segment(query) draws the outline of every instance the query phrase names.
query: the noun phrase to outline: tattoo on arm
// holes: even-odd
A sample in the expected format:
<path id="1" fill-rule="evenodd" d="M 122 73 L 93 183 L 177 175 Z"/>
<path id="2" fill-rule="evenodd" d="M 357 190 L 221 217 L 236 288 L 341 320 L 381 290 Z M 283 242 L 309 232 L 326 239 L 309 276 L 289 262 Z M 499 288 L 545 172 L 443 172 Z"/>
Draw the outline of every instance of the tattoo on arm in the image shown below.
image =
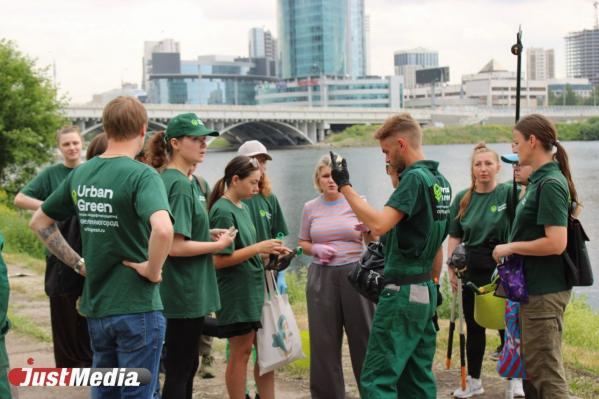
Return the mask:
<path id="1" fill-rule="evenodd" d="M 52 224 L 51 226 L 37 230 L 36 232 L 50 252 L 60 259 L 64 263 L 70 267 L 74 268 L 81 256 L 75 252 L 72 248 L 66 241 L 57 227 L 56 224 Z"/>

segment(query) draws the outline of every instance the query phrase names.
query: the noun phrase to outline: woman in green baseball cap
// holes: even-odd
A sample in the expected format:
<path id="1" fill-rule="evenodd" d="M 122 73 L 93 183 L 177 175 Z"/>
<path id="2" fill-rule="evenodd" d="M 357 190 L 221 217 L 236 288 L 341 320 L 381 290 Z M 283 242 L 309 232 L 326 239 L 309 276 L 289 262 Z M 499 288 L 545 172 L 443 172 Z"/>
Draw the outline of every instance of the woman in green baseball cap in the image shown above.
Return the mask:
<path id="1" fill-rule="evenodd" d="M 209 229 L 208 215 L 198 183 L 195 179 L 190 181 L 188 174 L 193 165 L 203 162 L 207 147 L 206 136 L 217 136 L 218 132 L 207 128 L 195 114 L 189 113 L 176 116 L 169 123 L 165 132 L 156 133 L 149 141 L 147 156 L 150 164 L 159 170 L 168 196 L 172 214 L 175 220 L 173 224 L 175 235 L 172 247 L 163 269 L 160 291 L 167 323 L 165 345 L 168 355 L 164 362 L 166 373 L 162 398 L 192 398 L 193 380 L 199 362 L 199 339 L 202 333 L 205 316 L 221 308 L 212 254 L 230 246 L 235 236 L 224 229 Z"/>

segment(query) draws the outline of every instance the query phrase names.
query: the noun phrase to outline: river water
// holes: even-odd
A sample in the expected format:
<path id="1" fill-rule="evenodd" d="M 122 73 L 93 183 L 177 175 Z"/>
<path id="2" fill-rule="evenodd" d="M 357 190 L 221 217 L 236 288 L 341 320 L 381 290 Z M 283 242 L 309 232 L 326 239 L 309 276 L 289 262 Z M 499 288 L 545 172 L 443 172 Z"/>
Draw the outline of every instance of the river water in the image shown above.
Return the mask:
<path id="1" fill-rule="evenodd" d="M 284 211 L 290 234 L 285 243 L 290 247 L 296 245 L 301 213 L 304 203 L 318 195 L 313 185 L 314 166 L 320 157 L 329 152 L 321 148 L 276 149 L 269 152 L 274 159 L 267 164 L 270 179 Z M 599 213 L 596 209 L 599 205 L 599 190 L 597 176 L 599 172 L 599 142 L 568 142 L 563 143 L 569 154 L 573 176 L 584 210 L 580 218 L 592 242 L 587 243 L 592 264 L 594 268 L 595 286 L 575 288 L 575 292 L 587 294 L 594 309 L 599 310 L 599 240 Z M 392 192 L 389 179 L 384 170 L 384 156 L 378 147 L 364 147 L 360 148 L 343 148 L 336 150 L 347 158 L 353 187 L 377 208 L 381 209 Z M 473 145 L 469 145 L 436 145 L 424 146 L 424 151 L 428 159 L 439 161 L 441 171 L 451 183 L 454 194 L 470 185 L 469 163 Z M 236 154 L 232 152 L 215 152 L 208 152 L 205 162 L 198 166 L 198 173 L 205 177 L 212 186 L 222 175 L 226 164 Z M 511 152 L 510 144 L 494 144 L 489 146 L 501 154 Z M 501 181 L 511 181 L 511 167 L 504 163 L 501 173 Z M 296 266 L 308 264 L 309 257 L 302 257 L 295 262 Z"/>

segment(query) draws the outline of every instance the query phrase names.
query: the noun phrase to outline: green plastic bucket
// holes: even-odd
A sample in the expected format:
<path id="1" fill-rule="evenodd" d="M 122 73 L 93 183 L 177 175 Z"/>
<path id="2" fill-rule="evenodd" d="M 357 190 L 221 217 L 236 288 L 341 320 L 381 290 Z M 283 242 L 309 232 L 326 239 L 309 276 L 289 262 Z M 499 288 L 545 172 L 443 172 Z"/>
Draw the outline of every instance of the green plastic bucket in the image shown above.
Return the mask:
<path id="1" fill-rule="evenodd" d="M 498 330 L 505 329 L 505 310 L 506 302 L 505 298 L 501 298 L 494 295 L 496 284 L 492 283 L 481 287 L 479 291 L 483 293 L 475 296 L 474 317 L 475 321 L 482 327 L 489 329 L 493 329 Z"/>

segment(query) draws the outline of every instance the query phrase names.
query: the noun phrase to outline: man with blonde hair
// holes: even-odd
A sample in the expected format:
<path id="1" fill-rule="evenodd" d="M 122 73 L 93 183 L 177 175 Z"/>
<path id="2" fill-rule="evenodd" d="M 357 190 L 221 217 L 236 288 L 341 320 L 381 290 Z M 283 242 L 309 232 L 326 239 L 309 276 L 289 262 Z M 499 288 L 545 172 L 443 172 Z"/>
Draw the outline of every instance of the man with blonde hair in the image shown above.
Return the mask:
<path id="1" fill-rule="evenodd" d="M 86 277 L 79 311 L 87 317 L 93 353 L 93 368 L 145 368 L 151 372 L 151 380 L 141 386 L 113 387 L 100 386 L 92 388 L 92 398 L 134 397 L 149 398 L 158 392 L 158 366 L 165 330 L 165 325 L 158 285 L 161 279 L 161 269 L 173 241 L 173 231 L 168 200 L 160 177 L 154 169 L 132 159 L 142 148 L 147 127 L 147 113 L 142 104 L 134 97 L 118 97 L 106 105 L 103 114 L 103 125 L 109 143 L 105 152 L 73 170 L 64 181 L 45 201 L 33 216 L 30 225 L 51 252 L 78 273 Z M 80 221 L 84 260 L 65 241 L 55 223 L 76 214 Z"/>
<path id="2" fill-rule="evenodd" d="M 442 261 L 441 245 L 447 234 L 449 222 L 449 207 L 451 200 L 451 189 L 446 179 L 438 172 L 438 162 L 426 160 L 422 148 L 422 132 L 418 123 L 408 113 L 390 117 L 373 135 L 378 140 L 386 161 L 402 178 L 382 211 L 375 210 L 353 189 L 349 181 L 349 173 L 346 160 L 331 152 L 333 178 L 358 218 L 378 237 L 387 233 L 385 253 L 385 278 L 375 314 L 366 356 L 360 380 L 360 390 L 362 398 L 397 398 L 400 391 L 402 397 L 417 398 L 436 398 L 436 385 L 432 369 L 432 365 L 436 344 L 436 333 L 432 320 L 437 302 L 437 290 L 433 281 L 438 278 Z"/>

